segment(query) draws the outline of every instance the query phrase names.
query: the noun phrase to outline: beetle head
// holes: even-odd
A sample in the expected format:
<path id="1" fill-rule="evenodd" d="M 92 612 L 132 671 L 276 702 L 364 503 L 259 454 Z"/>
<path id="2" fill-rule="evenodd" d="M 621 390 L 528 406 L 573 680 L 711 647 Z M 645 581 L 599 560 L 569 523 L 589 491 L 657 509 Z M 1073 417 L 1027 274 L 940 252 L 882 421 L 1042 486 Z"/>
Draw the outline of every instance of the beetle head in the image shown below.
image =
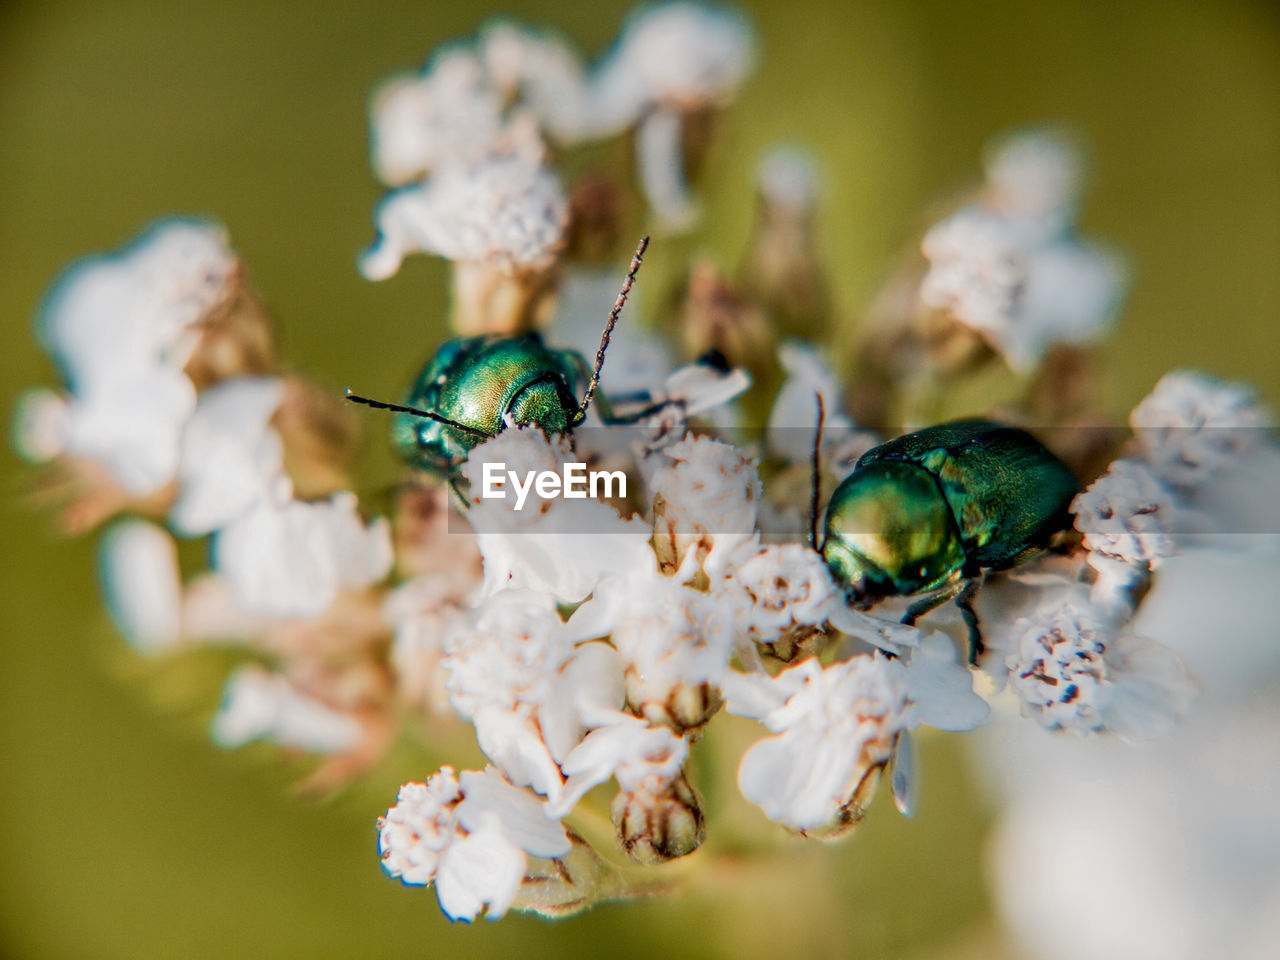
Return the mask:
<path id="1" fill-rule="evenodd" d="M 965 556 L 962 541 L 951 511 L 934 478 L 920 465 L 906 461 L 881 461 L 855 470 L 834 492 L 827 510 L 821 554 L 836 580 L 855 604 L 865 606 L 882 597 L 920 593 L 944 583 L 964 567 Z"/>

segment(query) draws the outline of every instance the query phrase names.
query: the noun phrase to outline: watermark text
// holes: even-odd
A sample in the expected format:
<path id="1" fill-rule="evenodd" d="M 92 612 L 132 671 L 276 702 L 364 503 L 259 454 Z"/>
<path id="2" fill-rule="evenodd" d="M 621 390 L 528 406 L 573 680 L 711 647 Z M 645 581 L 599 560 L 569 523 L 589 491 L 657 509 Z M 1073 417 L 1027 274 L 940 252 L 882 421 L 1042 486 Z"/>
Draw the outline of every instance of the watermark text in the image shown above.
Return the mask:
<path id="1" fill-rule="evenodd" d="M 481 499 L 505 499 L 508 487 L 515 492 L 514 510 L 521 511 L 531 490 L 544 500 L 557 498 L 574 499 L 626 497 L 627 479 L 624 471 L 589 471 L 585 462 L 566 462 L 560 470 L 525 471 L 523 479 L 517 471 L 508 470 L 504 461 L 490 461 L 483 464 Z"/>

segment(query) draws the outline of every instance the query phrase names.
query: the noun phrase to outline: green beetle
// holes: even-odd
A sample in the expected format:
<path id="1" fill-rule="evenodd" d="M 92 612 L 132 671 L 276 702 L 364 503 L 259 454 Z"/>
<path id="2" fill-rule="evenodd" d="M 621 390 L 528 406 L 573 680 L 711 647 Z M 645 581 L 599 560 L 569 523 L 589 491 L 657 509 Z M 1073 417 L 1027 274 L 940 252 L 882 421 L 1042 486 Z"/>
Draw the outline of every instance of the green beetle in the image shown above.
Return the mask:
<path id="1" fill-rule="evenodd" d="M 637 247 L 623 285 L 606 322 L 593 369 L 576 351 L 548 348 L 538 333 L 468 337 L 445 342 L 419 373 L 404 405 L 388 403 L 347 392 L 347 400 L 396 413 L 392 428 L 393 444 L 408 463 L 421 469 L 446 476 L 453 484 L 457 468 L 476 445 L 499 434 L 507 425 L 538 425 L 549 435 L 565 434 L 583 422 L 595 394 L 609 339 L 639 270 L 649 238 L 644 236 Z M 576 392 L 586 386 L 580 402 Z"/>
<path id="2" fill-rule="evenodd" d="M 931 427 L 895 439 L 866 452 L 834 492 L 828 505 L 819 553 L 853 605 L 865 609 L 886 597 L 925 595 L 910 607 L 902 621 L 909 624 L 946 601 L 955 599 L 969 628 L 971 663 L 982 653 L 981 634 L 970 602 L 984 572 L 1012 567 L 1045 548 L 1055 533 L 1070 526 L 1069 505 L 1081 487 L 1064 464 L 1027 432 L 987 419 L 966 419 Z"/>
<path id="3" fill-rule="evenodd" d="M 430 471 L 447 473 L 452 466 L 464 460 L 473 447 L 500 432 L 507 423 L 539 425 L 549 436 L 568 432 L 585 418 L 585 404 L 580 404 L 577 394 L 589 382 L 592 372 L 578 352 L 548 348 L 537 333 L 510 336 L 491 335 L 457 339 L 444 344 L 422 370 L 409 393 L 407 405 L 440 414 L 450 422 L 403 412 L 395 413 L 392 428 L 393 444 L 408 464 Z"/>

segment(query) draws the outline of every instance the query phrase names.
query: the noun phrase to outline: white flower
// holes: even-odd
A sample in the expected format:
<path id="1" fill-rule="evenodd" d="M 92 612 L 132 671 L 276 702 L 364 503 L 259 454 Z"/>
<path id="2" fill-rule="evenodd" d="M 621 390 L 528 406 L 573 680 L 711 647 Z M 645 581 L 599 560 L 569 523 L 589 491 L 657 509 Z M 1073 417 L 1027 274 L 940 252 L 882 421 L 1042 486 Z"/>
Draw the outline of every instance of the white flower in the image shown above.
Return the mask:
<path id="1" fill-rule="evenodd" d="M 454 621 L 444 637 L 446 684 L 454 710 L 474 723 L 480 748 L 516 785 L 527 786 L 554 801 L 559 798 L 564 783 L 558 764 L 580 738 L 583 723 L 617 710 L 620 695 L 620 668 L 612 652 L 595 643 L 575 651 L 572 634 L 561 621 L 552 600 L 545 594 L 521 590 L 503 590 L 491 596 L 465 616 Z"/>
<path id="2" fill-rule="evenodd" d="M 922 251 L 931 264 L 919 290 L 921 301 L 931 308 L 949 310 L 961 323 L 981 331 L 999 331 L 1009 326 L 1015 318 L 1020 290 L 1026 279 L 1026 258 L 1016 232 L 1004 218 L 977 207 L 970 206 L 932 226 L 922 240 Z"/>
<path id="3" fill-rule="evenodd" d="M 556 174 L 538 163 L 518 156 L 494 157 L 474 167 L 445 169 L 420 186 L 405 188 L 388 195 L 377 211 L 378 240 L 362 259 L 361 270 L 368 279 L 379 280 L 394 276 L 405 256 L 421 251 L 453 260 L 488 264 L 508 273 L 520 268 L 545 268 L 552 263 L 562 247 L 568 215 L 568 203 Z"/>
<path id="4" fill-rule="evenodd" d="M 567 628 L 578 638 L 609 636 L 626 667 L 627 700 L 632 709 L 654 720 L 673 723 L 680 729 L 705 723 L 709 707 L 704 692 L 718 683 L 727 671 L 733 643 L 734 611 L 717 597 L 685 586 L 675 579 L 651 574 L 603 579 L 592 599 L 582 605 L 569 620 Z"/>
<path id="5" fill-rule="evenodd" d="M 504 125 L 502 98 L 489 79 L 479 58 L 472 51 L 456 46 L 440 50 L 421 73 L 392 77 L 375 94 L 371 110 L 371 132 L 374 165 L 379 177 L 390 186 L 401 186 L 427 173 L 449 165 L 476 166 L 491 156 L 503 141 Z"/>
<path id="6" fill-rule="evenodd" d="M 1018 620 L 1011 629 L 1017 645 L 1005 658 L 1010 687 L 1021 699 L 1023 713 L 1050 729 L 1066 729 L 1081 735 L 1109 731 L 1131 740 L 1166 735 L 1192 699 L 1193 689 L 1179 660 L 1171 651 L 1153 642 L 1117 632 L 1116 627 L 1089 606 L 1068 600 L 1055 608 Z"/>
<path id="7" fill-rule="evenodd" d="M 380 851 L 384 870 L 391 876 L 400 878 L 404 884 L 426 885 L 434 880 L 441 855 L 454 838 L 453 815 L 460 798 L 460 790 L 452 768 L 445 766 L 424 783 L 414 782 L 406 783 L 399 788 L 396 804 L 378 821 Z"/>
<path id="8" fill-rule="evenodd" d="M 120 384 L 161 363 L 178 370 L 185 364 L 197 340 L 192 327 L 226 295 L 239 267 L 222 227 L 212 223 L 176 218 L 160 222 L 117 253 L 95 257 L 76 265 L 61 278 L 43 309 L 41 324 L 42 341 L 61 367 L 73 393 L 82 394 L 106 381 Z"/>
<path id="9" fill-rule="evenodd" d="M 211 732 L 214 742 L 225 748 L 235 748 L 257 739 L 268 739 L 285 747 L 322 754 L 347 752 L 356 748 L 363 737 L 360 725 L 353 717 L 297 690 L 284 676 L 270 673 L 258 666 L 246 666 L 233 673 L 227 681 L 221 706 L 212 723 Z"/>
<path id="10" fill-rule="evenodd" d="M 1134 750 L 1125 744 L 1045 737 L 1018 724 L 991 731 L 1002 739 L 982 744 L 984 755 L 1001 764 L 1011 787 L 989 853 L 996 905 L 1020 956 L 1042 960 L 1201 960 L 1206 957 L 1259 960 L 1275 955 L 1277 892 L 1280 888 L 1280 777 L 1272 758 L 1280 754 L 1280 729 L 1273 694 L 1232 704 L 1182 725 L 1172 738 Z M 1067 936 L 1045 935 L 1063 917 L 1066 904 L 1080 904 L 1081 891 L 1088 891 L 1087 923 L 1075 925 Z"/>
<path id="11" fill-rule="evenodd" d="M 684 113 L 708 106 L 718 106 L 730 100 L 753 65 L 753 40 L 750 28 L 737 12 L 696 3 L 660 3 L 636 12 L 622 32 L 612 53 L 599 64 L 591 80 L 593 125 L 598 135 L 611 135 L 639 123 L 635 141 L 637 167 L 646 199 L 667 228 L 677 230 L 686 228 L 697 215 L 685 176 L 683 141 Z"/>
<path id="12" fill-rule="evenodd" d="M 654 536 L 659 545 L 659 559 L 682 566 L 680 579 L 689 579 L 699 566 L 713 581 L 720 577 L 734 550 L 756 539 L 756 517 L 762 489 L 754 461 L 744 456 L 735 446 L 707 437 L 690 437 L 666 448 L 647 479 L 655 504 Z"/>
<path id="13" fill-rule="evenodd" d="M 1073 240 L 1065 240 L 1034 249 L 1030 257 L 1018 317 L 1012 326 L 995 334 L 996 345 L 1014 371 L 1029 371 L 1039 364 L 1050 347 L 1056 344 L 1084 345 L 1096 342 L 1111 330 L 1125 291 L 1125 273 L 1121 260 L 1113 253 L 1097 245 Z"/>
<path id="14" fill-rule="evenodd" d="M 179 495 L 170 513 L 170 522 L 178 533 L 189 536 L 203 535 L 228 524 L 268 493 L 271 481 L 281 472 L 283 447 L 279 435 L 268 425 L 283 398 L 283 385 L 278 379 L 238 378 L 221 383 L 203 392 L 182 434 L 178 470 Z"/>
<path id="15" fill-rule="evenodd" d="M 1176 552 L 1172 534 L 1178 509 L 1177 496 L 1141 461 L 1121 459 L 1112 463 L 1108 471 L 1074 499 L 1071 506 L 1077 528 L 1084 536 L 1084 547 L 1104 557 L 1137 566 L 1154 564 Z"/>
<path id="16" fill-rule="evenodd" d="M 452 768 L 445 766 L 425 783 L 408 783 L 400 788 L 396 804 L 378 821 L 379 845 L 385 871 L 407 884 L 424 885 L 435 881 L 442 910 L 454 920 L 472 921 L 487 907 L 487 918 L 497 920 L 508 910 L 524 878 L 528 855 L 547 858 L 564 857 L 571 848 L 562 825 L 543 814 L 543 806 L 530 793 L 512 786 L 489 768 L 483 772 L 465 771 L 455 780 Z"/>
<path id="17" fill-rule="evenodd" d="M 1265 442 L 1272 423 L 1268 412 L 1250 388 L 1189 371 L 1177 371 L 1165 375 L 1149 395 L 1131 412 L 1130 421 L 1138 447 L 1143 457 L 1164 481 L 1178 488 L 1196 488 L 1231 467 L 1238 459 L 1255 450 Z"/>
<path id="18" fill-rule="evenodd" d="M 119 630 L 135 649 L 147 653 L 162 652 L 177 643 L 182 630 L 182 587 L 179 572 L 176 545 L 172 537 L 158 526 L 139 520 L 129 520 L 114 525 L 103 538 L 100 555 L 100 566 L 107 606 Z"/>
<path id="19" fill-rule="evenodd" d="M 752 30 L 740 14 L 728 8 L 695 3 L 673 2 L 653 5 L 636 11 L 625 26 L 611 55 L 600 64 L 592 80 L 598 126 L 602 135 L 623 130 L 654 104 L 664 103 L 690 109 L 706 104 L 717 105 L 731 98 L 751 70 L 754 59 Z"/>
<path id="20" fill-rule="evenodd" d="M 504 476 L 501 486 L 502 498 L 486 498 L 485 464 L 492 463 L 519 477 L 530 477 L 545 470 L 560 475 L 564 464 L 575 459 L 567 437 L 549 440 L 538 427 L 511 427 L 473 449 L 461 470 L 470 485 L 469 515 L 484 562 L 486 594 L 510 588 L 546 591 L 563 603 L 579 602 L 589 595 L 603 576 L 649 572 L 655 568 L 650 525 L 639 518 L 623 519 L 614 507 L 591 498 L 573 499 L 563 496 L 541 498 L 531 485 L 519 510 L 520 496 L 509 476 Z"/>
<path id="21" fill-rule="evenodd" d="M 767 441 L 770 451 L 791 463 L 809 463 L 816 434 L 818 395 L 822 398 L 824 409 L 823 446 L 827 451 L 845 441 L 855 426 L 841 411 L 843 389 L 825 356 L 814 348 L 798 341 L 788 341 L 779 346 L 777 356 L 786 378 L 774 401 L 768 420 Z"/>
<path id="22" fill-rule="evenodd" d="M 956 321 L 982 334 L 1016 372 L 1029 372 L 1037 366 L 1049 348 L 1058 343 L 1082 344 L 1093 342 L 1111 326 L 1123 292 L 1123 275 L 1117 258 L 1099 248 L 1069 239 L 1030 244 L 1017 223 L 982 208 L 968 207 L 935 225 L 926 234 L 921 248 L 931 265 L 920 287 L 920 300 L 928 307 L 949 311 Z"/>
<path id="23" fill-rule="evenodd" d="M 799 831 L 814 830 L 831 824 L 868 774 L 890 760 L 897 735 L 908 723 L 908 690 L 906 670 L 900 663 L 878 655 L 858 657 L 823 668 L 815 658 L 806 659 L 771 678 L 762 674 L 732 674 L 721 683 L 729 712 L 758 719 L 777 735 L 757 742 L 744 755 L 737 780 L 743 795 L 774 820 Z"/>
<path id="24" fill-rule="evenodd" d="M 844 604 L 844 598 L 837 589 L 823 560 L 812 548 L 799 544 L 762 546 L 745 558 L 740 557 L 726 578 L 727 602 L 736 602 L 739 616 L 737 630 L 758 642 L 771 642 L 797 627 L 821 625 L 827 620 L 833 604 Z"/>
<path id="25" fill-rule="evenodd" d="M 178 218 L 160 222 L 116 254 L 96 256 L 72 268 L 61 278 L 44 307 L 40 323 L 41 339 L 62 370 L 71 394 L 63 410 L 45 404 L 39 444 L 45 453 L 88 458 L 101 464 L 127 493 L 140 497 L 155 493 L 172 480 L 178 459 L 178 435 L 195 405 L 195 388 L 181 371 L 199 339 L 197 323 L 227 296 L 239 266 L 221 226 Z"/>
<path id="26" fill-rule="evenodd" d="M 82 392 L 73 394 L 67 411 L 65 453 L 99 462 L 122 488 L 137 497 L 156 493 L 174 478 L 179 462 L 181 430 L 196 406 L 196 392 L 190 380 L 179 370 L 157 365 L 136 372 L 130 379 L 102 379 L 90 381 Z"/>
<path id="27" fill-rule="evenodd" d="M 574 648 L 552 600 L 544 594 L 525 590 L 506 590 L 496 593 L 468 612 L 466 619 L 454 625 L 443 640 L 447 654 L 445 665 L 452 705 L 461 715 L 473 719 L 484 707 L 497 707 L 510 712 L 522 707 L 535 709 L 550 697 L 557 672 L 574 655 Z"/>
<path id="28" fill-rule="evenodd" d="M 1049 239 L 1065 231 L 1073 220 L 1078 203 L 1083 172 L 1083 158 L 1078 144 L 1062 131 L 1051 129 L 1019 131 L 1001 138 L 989 146 L 985 159 L 988 197 L 986 201 L 992 208 L 1042 239 Z"/>
<path id="29" fill-rule="evenodd" d="M 288 481 L 280 479 L 272 496 L 262 500 L 218 533 L 213 545 L 213 567 L 230 585 L 244 610 L 274 618 L 315 617 L 326 611 L 341 590 L 360 590 L 385 578 L 393 561 L 389 528 L 385 518 L 377 518 L 366 526 L 359 516 L 354 495 L 344 491 L 325 501 L 306 502 L 290 499 Z"/>
<path id="30" fill-rule="evenodd" d="M 594 134 L 594 119 L 591 114 L 591 97 L 587 75 L 580 57 L 562 38 L 548 32 L 531 29 L 504 20 L 487 23 L 480 31 L 478 47 L 492 81 L 504 94 L 516 100 L 521 108 L 529 110 L 553 139 L 561 143 L 572 144 Z"/>
<path id="31" fill-rule="evenodd" d="M 593 787 L 616 776 L 621 790 L 630 792 L 648 780 L 655 793 L 658 784 L 672 781 L 679 775 L 688 755 L 688 743 L 684 737 L 676 736 L 667 726 L 655 726 L 629 715 L 619 713 L 613 721 L 590 732 L 565 758 L 562 769 L 568 779 L 561 801 L 549 806 L 549 813 L 563 815 L 568 813 L 582 796 Z"/>

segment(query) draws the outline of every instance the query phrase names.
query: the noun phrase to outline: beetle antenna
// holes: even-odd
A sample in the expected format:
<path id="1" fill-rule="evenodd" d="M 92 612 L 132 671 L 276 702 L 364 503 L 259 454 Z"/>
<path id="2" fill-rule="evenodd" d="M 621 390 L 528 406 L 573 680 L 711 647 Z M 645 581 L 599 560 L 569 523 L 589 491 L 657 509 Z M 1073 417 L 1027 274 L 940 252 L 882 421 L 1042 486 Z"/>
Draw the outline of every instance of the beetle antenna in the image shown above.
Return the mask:
<path id="1" fill-rule="evenodd" d="M 606 321 L 597 353 L 591 378 L 578 410 L 577 419 L 579 423 L 585 418 L 586 412 L 597 388 L 607 348 L 614 328 L 624 307 L 651 238 L 646 234 L 640 240 L 631 260 L 625 280 Z"/>
<path id="2" fill-rule="evenodd" d="M 811 481 L 809 522 L 809 542 L 814 550 L 819 550 L 818 541 L 818 514 L 820 495 L 820 452 L 825 416 L 825 407 L 823 398 L 820 392 L 815 394 L 817 409 L 817 421 L 811 459 Z"/>
<path id="3" fill-rule="evenodd" d="M 345 399 L 351 402 L 389 411 L 404 413 L 443 424 L 473 435 L 490 439 L 491 435 L 480 429 L 452 420 L 434 412 L 403 405 L 385 402 L 354 394 L 351 390 L 346 389 Z"/>

